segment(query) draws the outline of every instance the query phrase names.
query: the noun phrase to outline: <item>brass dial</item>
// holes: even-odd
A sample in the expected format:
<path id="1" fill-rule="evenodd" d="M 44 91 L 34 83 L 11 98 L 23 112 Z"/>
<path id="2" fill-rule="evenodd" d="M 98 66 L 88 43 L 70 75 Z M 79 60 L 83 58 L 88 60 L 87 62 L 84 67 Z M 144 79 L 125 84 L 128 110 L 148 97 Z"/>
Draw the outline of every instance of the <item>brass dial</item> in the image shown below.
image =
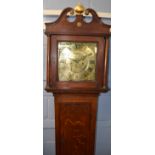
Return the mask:
<path id="1" fill-rule="evenodd" d="M 96 63 L 97 47 L 97 43 L 87 42 L 59 42 L 58 45 L 58 75 L 59 81 L 94 81 L 96 78 Z"/>

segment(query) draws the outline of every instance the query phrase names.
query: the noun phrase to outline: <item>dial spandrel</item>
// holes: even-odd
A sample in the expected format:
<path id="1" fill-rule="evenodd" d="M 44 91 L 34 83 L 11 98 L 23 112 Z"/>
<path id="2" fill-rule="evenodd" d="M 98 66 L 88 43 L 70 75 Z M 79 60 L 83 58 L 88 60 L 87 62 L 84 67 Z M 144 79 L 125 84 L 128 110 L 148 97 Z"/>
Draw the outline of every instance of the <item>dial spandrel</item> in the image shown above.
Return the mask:
<path id="1" fill-rule="evenodd" d="M 59 81 L 95 81 L 96 77 L 96 63 L 97 47 L 97 43 L 87 42 L 58 42 L 58 77 Z"/>

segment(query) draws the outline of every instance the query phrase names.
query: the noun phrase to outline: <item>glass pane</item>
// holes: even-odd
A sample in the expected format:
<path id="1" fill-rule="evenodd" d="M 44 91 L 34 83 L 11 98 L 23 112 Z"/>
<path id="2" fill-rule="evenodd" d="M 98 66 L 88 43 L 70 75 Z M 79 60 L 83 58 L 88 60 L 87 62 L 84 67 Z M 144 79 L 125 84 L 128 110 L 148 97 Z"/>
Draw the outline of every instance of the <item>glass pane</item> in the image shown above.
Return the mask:
<path id="1" fill-rule="evenodd" d="M 59 81 L 94 81 L 96 78 L 96 63 L 97 47 L 97 43 L 87 42 L 58 42 L 58 75 Z"/>

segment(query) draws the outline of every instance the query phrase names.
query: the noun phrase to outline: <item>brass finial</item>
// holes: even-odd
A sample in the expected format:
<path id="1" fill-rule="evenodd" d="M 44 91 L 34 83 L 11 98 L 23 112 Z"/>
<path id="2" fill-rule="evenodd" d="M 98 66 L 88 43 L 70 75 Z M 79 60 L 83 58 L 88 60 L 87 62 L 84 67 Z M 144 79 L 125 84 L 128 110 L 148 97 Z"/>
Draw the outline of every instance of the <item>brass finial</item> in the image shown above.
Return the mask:
<path id="1" fill-rule="evenodd" d="M 76 5 L 74 9 L 76 13 L 77 14 L 81 14 L 85 11 L 85 7 L 80 3 Z"/>

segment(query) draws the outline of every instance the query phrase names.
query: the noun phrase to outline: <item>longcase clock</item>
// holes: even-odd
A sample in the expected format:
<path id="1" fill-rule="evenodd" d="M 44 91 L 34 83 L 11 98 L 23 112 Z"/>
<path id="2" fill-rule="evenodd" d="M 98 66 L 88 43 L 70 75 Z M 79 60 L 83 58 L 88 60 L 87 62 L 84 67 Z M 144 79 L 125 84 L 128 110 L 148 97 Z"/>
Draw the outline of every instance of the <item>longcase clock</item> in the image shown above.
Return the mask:
<path id="1" fill-rule="evenodd" d="M 54 97 L 55 107 L 55 116 L 56 138 L 56 155 L 94 155 L 95 134 L 96 124 L 96 120 L 98 97 L 101 92 L 108 92 L 107 80 L 108 60 L 108 51 L 110 32 L 110 26 L 103 23 L 94 10 L 90 8 L 86 9 L 81 5 L 79 5 L 74 8 L 68 8 L 64 9 L 59 17 L 55 22 L 51 23 L 46 23 L 45 33 L 47 36 L 47 72 L 46 87 L 46 91 L 53 93 Z M 85 19 L 87 15 L 92 15 L 92 22 L 86 22 Z M 70 15 L 75 17 L 74 21 L 69 20 Z"/>

